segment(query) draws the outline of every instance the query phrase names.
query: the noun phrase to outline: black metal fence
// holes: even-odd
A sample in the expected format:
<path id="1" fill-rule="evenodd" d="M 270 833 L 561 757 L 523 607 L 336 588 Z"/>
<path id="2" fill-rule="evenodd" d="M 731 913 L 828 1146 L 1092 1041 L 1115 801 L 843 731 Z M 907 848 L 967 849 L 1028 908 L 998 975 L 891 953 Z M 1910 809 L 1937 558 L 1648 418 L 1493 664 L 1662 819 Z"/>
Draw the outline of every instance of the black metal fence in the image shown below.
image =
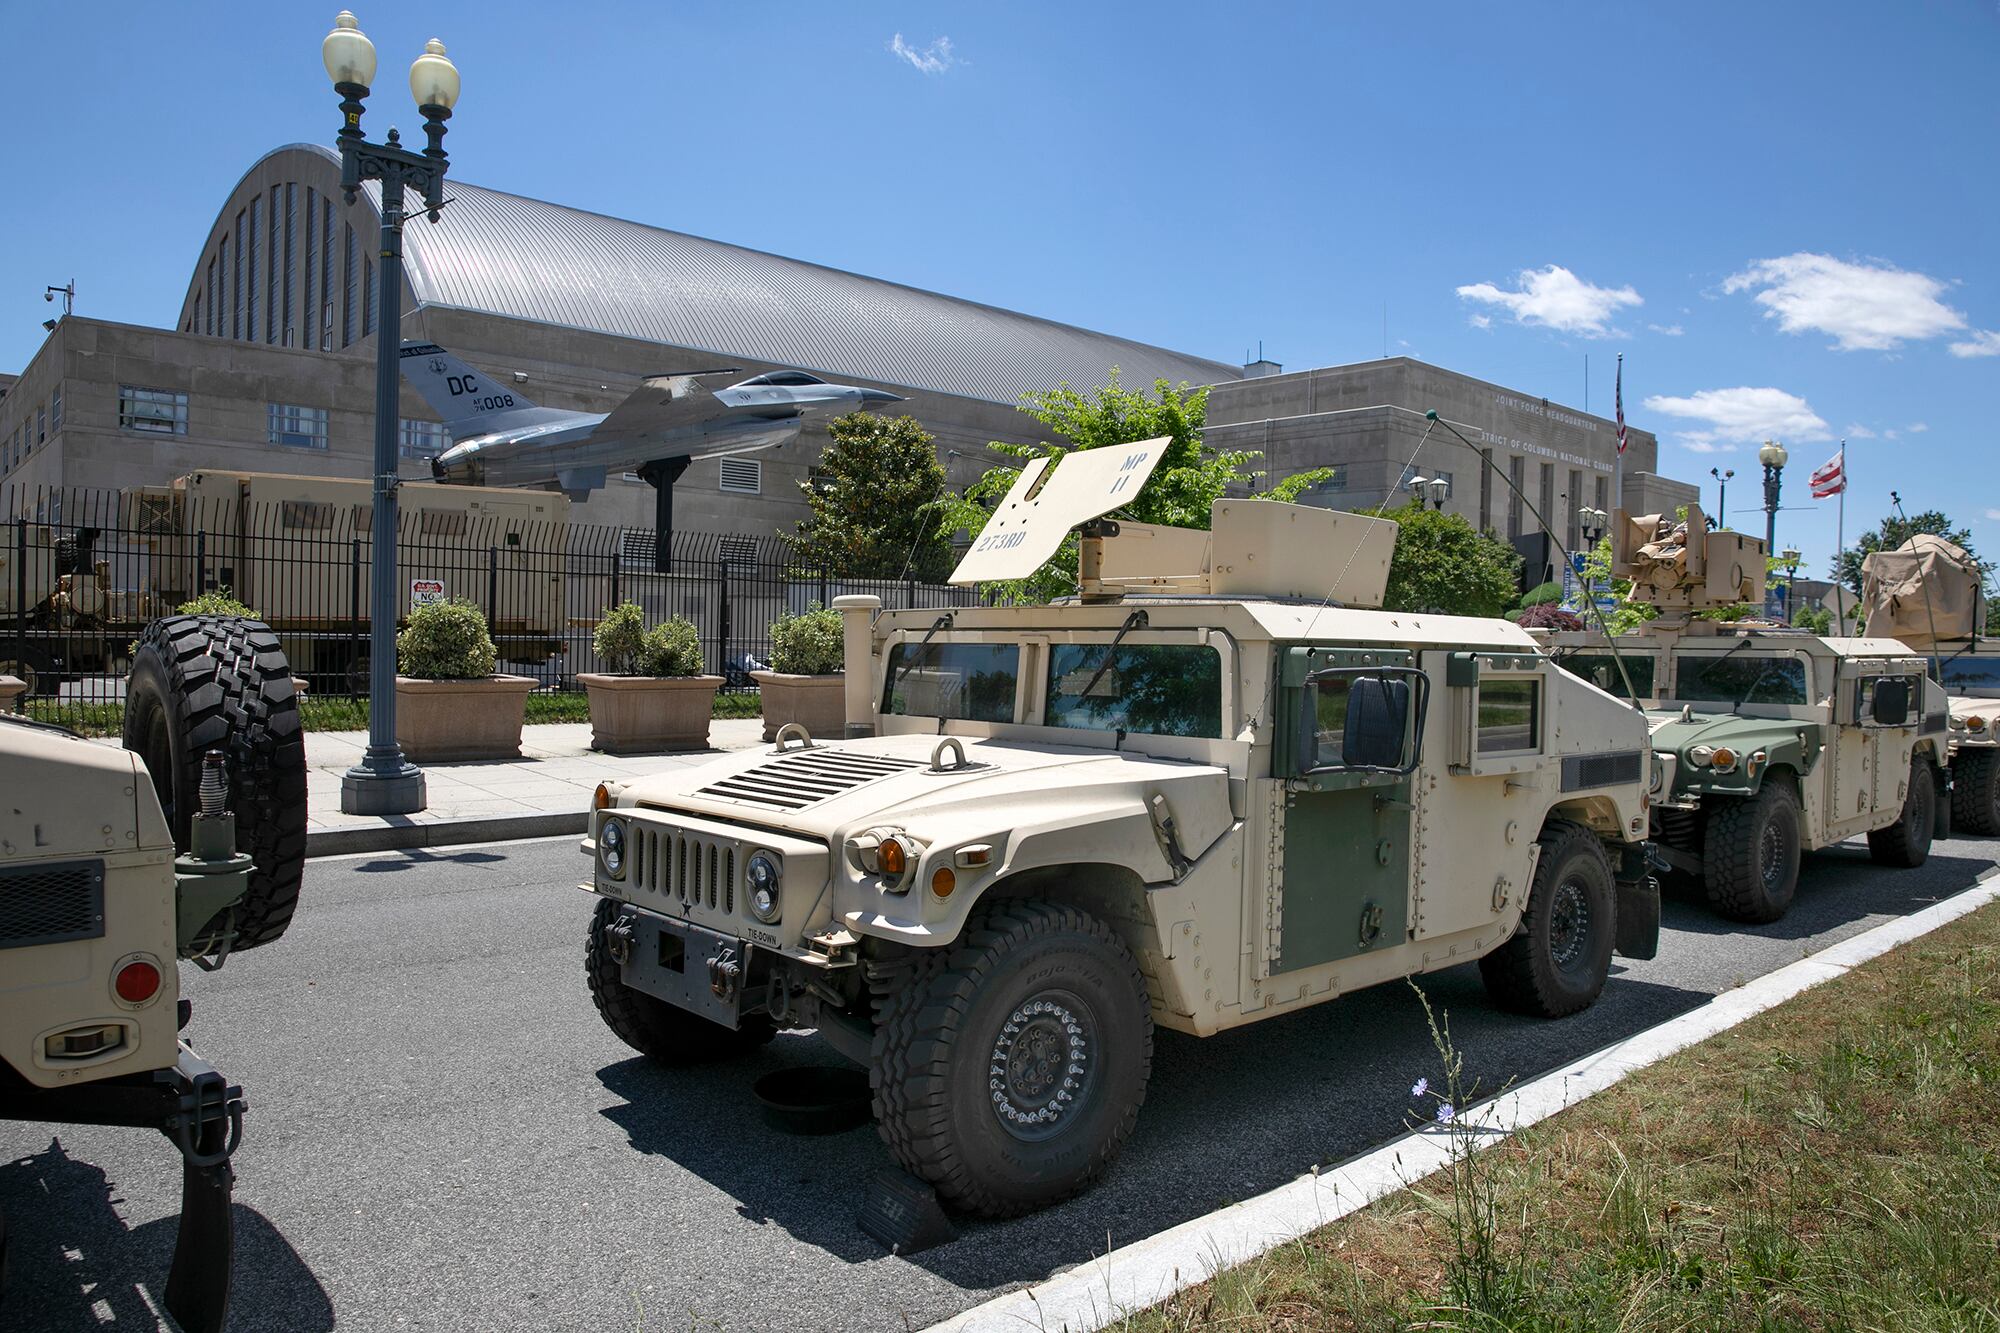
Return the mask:
<path id="1" fill-rule="evenodd" d="M 166 490 L 112 492 L 68 488 L 0 493 L 0 673 L 26 678 L 37 715 L 75 722 L 122 701 L 131 645 L 146 623 L 202 593 L 227 592 L 273 625 L 312 697 L 365 697 L 368 677 L 372 541 L 368 503 L 303 499 L 255 505 L 197 498 Z M 534 677 L 547 690 L 575 690 L 577 673 L 601 669 L 590 640 L 605 610 L 627 600 L 640 604 L 650 622 L 680 614 L 698 626 L 709 672 L 725 676 L 727 690 L 755 689 L 746 672 L 769 659 L 769 623 L 846 593 L 872 593 L 892 607 L 975 605 L 975 591 L 911 580 L 859 577 L 813 564 L 785 537 L 674 533 L 670 573 L 656 572 L 652 532 L 522 518 L 500 493 L 447 509 L 403 508 L 398 536 L 399 621 L 417 600 L 467 597 L 486 613 L 503 671 Z"/>

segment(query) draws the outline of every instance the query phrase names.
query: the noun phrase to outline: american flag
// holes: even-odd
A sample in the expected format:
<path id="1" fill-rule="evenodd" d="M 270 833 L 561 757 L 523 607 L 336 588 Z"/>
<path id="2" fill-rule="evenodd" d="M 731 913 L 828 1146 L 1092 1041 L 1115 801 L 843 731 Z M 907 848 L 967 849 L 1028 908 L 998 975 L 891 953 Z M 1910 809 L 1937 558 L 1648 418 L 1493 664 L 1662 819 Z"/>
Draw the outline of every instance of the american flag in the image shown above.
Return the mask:
<path id="1" fill-rule="evenodd" d="M 1622 354 L 1618 359 L 1615 386 L 1616 431 L 1617 445 L 1617 454 L 1622 455 L 1627 449 L 1627 433 L 1622 404 Z"/>
<path id="2" fill-rule="evenodd" d="M 1846 487 L 1843 446 L 1837 454 L 1809 477 L 1812 498 L 1826 498 L 1843 492 Z"/>

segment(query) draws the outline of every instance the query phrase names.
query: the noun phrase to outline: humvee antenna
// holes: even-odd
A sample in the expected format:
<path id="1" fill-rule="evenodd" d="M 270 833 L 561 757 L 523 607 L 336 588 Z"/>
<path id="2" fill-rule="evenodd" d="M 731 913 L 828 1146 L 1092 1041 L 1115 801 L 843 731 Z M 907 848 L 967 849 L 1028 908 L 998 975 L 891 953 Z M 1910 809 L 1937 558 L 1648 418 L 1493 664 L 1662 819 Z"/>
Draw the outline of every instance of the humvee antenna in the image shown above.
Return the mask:
<path id="1" fill-rule="evenodd" d="M 1441 418 L 1434 408 L 1425 413 L 1426 419 L 1434 424 L 1441 424 L 1479 459 L 1482 467 L 1491 468 L 1495 475 L 1500 477 L 1535 518 L 1551 542 L 1563 555 L 1570 567 L 1575 568 L 1574 557 L 1539 510 L 1520 488 L 1481 451 L 1448 421 Z M 1643 711 L 1630 675 L 1601 609 L 1586 588 L 1585 601 L 1594 614 L 1627 691 L 1628 701 L 1637 711 Z"/>
<path id="2" fill-rule="evenodd" d="M 1937 653 L 1938 640 L 1929 584 L 1920 574 L 1918 581 L 1923 592 L 1930 634 L 1932 678 L 1942 684 L 1943 680 L 1942 666 Z M 1907 528 L 1909 524 L 1898 490 L 1891 490 L 1890 496 L 1898 516 Z M 1915 531 L 1906 538 L 1914 555 L 1921 556 L 1914 541 Z"/>

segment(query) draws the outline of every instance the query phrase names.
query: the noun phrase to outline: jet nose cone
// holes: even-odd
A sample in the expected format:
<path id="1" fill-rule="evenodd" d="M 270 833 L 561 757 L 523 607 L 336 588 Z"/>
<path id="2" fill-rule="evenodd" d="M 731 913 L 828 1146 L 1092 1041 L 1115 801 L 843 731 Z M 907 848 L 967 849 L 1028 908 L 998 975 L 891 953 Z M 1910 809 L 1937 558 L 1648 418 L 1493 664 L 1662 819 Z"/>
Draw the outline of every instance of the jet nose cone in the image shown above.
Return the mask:
<path id="1" fill-rule="evenodd" d="M 889 403 L 907 401 L 903 396 L 879 389 L 863 388 L 861 392 L 862 402 L 867 403 Z"/>

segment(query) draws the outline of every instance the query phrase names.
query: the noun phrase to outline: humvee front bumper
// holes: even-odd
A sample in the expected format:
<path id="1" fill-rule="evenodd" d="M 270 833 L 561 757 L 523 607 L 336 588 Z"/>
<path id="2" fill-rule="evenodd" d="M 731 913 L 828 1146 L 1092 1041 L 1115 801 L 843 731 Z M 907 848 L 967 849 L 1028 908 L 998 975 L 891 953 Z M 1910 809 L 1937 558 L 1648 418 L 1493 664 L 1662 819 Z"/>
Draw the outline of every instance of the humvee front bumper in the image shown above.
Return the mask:
<path id="1" fill-rule="evenodd" d="M 752 1012 L 762 1007 L 772 958 L 767 951 L 760 959 L 757 945 L 733 936 L 626 904 L 611 928 L 606 946 L 620 966 L 624 985 L 730 1028 L 738 1028 L 746 1008 Z"/>

